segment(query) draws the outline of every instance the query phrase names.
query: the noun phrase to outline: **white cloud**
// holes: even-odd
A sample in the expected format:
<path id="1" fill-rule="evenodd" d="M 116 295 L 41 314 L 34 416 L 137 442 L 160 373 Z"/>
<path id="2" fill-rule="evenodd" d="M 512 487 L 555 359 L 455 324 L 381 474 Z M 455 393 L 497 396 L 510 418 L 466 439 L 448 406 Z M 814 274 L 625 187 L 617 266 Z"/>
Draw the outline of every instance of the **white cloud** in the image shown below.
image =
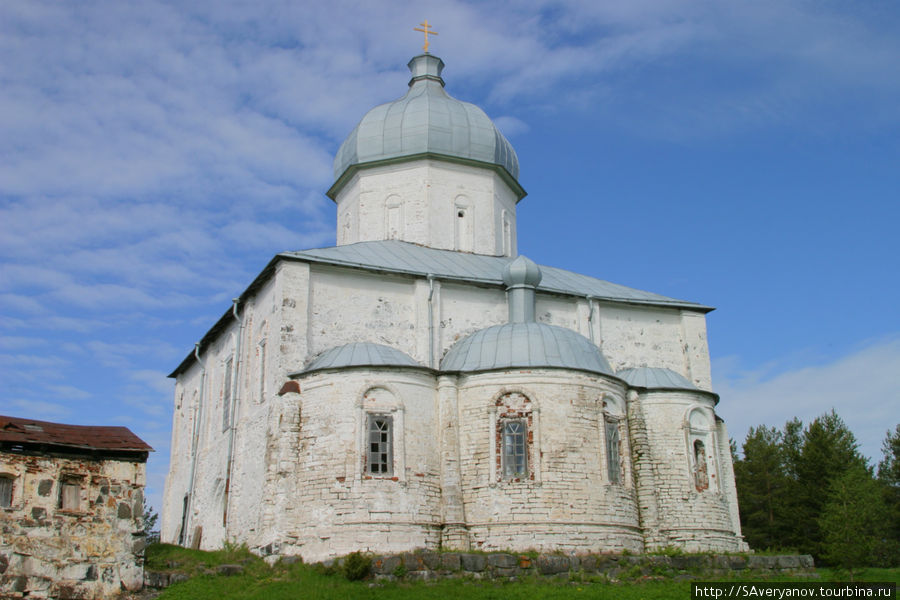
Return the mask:
<path id="1" fill-rule="evenodd" d="M 749 427 L 763 424 L 780 428 L 791 418 L 798 417 L 806 424 L 833 408 L 855 435 L 864 454 L 877 461 L 881 456 L 881 444 L 886 432 L 900 421 L 900 338 L 893 337 L 866 345 L 839 359 L 825 364 L 802 367 L 767 377 L 759 373 L 745 373 L 737 370 L 733 359 L 716 360 L 714 367 L 715 388 L 722 398 L 718 410 L 725 420 L 731 436 L 741 445 Z"/>

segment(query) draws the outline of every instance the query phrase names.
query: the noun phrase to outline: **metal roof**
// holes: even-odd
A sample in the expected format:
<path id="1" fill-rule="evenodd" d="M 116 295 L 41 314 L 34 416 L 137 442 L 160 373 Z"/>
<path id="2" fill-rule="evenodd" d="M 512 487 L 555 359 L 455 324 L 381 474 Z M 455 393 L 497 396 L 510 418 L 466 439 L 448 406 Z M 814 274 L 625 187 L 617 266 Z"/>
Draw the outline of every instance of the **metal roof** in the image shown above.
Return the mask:
<path id="1" fill-rule="evenodd" d="M 318 370 L 360 366 L 396 366 L 425 368 L 402 351 L 385 345 L 368 342 L 355 342 L 332 348 L 324 352 L 310 362 L 305 368 L 291 376 L 303 374 Z"/>
<path id="2" fill-rule="evenodd" d="M 467 284 L 480 284 L 504 287 L 503 269 L 514 258 L 493 256 L 434 249 L 396 240 L 361 242 L 340 246 L 280 253 L 274 257 L 240 296 L 241 304 L 253 295 L 275 272 L 277 265 L 282 259 L 425 277 L 430 274 L 441 280 L 456 281 Z M 704 313 L 711 311 L 711 307 L 635 289 L 550 266 L 540 266 L 542 277 L 538 291 L 583 297 L 588 296 L 604 301 L 692 310 Z M 230 306 L 199 342 L 202 353 L 233 319 Z M 175 377 L 189 367 L 196 360 L 191 350 L 168 377 Z"/>
<path id="3" fill-rule="evenodd" d="M 0 416 L 0 441 L 15 444 L 39 444 L 93 450 L 148 452 L 154 449 L 125 427 L 111 426 L 88 426 L 70 425 L 5 416 Z"/>
<path id="4" fill-rule="evenodd" d="M 440 279 L 503 286 L 503 269 L 514 258 L 483 255 L 435 249 L 395 240 L 361 242 L 340 246 L 283 253 L 278 256 L 307 261 L 389 272 L 423 276 L 431 274 Z M 713 308 L 702 305 L 631 288 L 562 269 L 540 265 L 542 276 L 538 291 L 559 293 L 584 297 L 588 296 L 609 301 L 684 308 L 708 313 Z"/>
<path id="5" fill-rule="evenodd" d="M 413 75 L 409 89 L 402 98 L 373 108 L 363 118 L 342 144 L 334 159 L 334 175 L 336 182 L 352 166 L 367 163 L 379 162 L 389 159 L 422 155 L 447 156 L 500 166 L 515 180 L 519 174 L 518 159 L 512 145 L 506 140 L 483 110 L 473 104 L 460 101 L 447 94 L 440 75 L 444 65 L 436 56 L 426 54 L 414 57 L 408 65 Z"/>
<path id="6" fill-rule="evenodd" d="M 542 323 L 526 322 L 498 325 L 477 331 L 453 345 L 441 361 L 440 370 L 452 372 L 473 372 L 507 368 L 530 368 L 553 367 L 576 369 L 609 375 L 615 374 L 597 347 L 585 337 L 571 330 Z"/>
<path id="7" fill-rule="evenodd" d="M 645 367 L 622 369 L 615 374 L 633 387 L 651 389 L 683 389 L 695 391 L 700 390 L 696 386 L 683 376 L 676 372 L 666 368 Z"/>

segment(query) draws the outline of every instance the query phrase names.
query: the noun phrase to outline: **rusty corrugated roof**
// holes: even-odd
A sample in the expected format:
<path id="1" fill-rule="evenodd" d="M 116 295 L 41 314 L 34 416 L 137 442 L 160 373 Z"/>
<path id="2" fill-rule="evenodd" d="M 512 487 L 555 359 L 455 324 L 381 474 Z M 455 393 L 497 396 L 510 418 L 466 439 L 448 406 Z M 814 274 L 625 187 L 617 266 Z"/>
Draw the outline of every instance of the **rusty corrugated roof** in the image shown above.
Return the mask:
<path id="1" fill-rule="evenodd" d="M 0 442 L 8 442 L 20 444 L 44 444 L 94 450 L 129 451 L 149 452 L 154 450 L 126 427 L 112 426 L 88 426 L 61 424 L 6 416 L 0 416 Z"/>

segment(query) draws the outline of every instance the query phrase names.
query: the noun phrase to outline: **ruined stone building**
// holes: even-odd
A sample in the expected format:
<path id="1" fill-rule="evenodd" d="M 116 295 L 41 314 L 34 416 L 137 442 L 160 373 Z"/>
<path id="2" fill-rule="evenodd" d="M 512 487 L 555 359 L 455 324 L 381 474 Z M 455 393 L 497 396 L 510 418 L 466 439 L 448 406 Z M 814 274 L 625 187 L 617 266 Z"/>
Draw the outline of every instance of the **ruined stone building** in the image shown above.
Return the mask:
<path id="1" fill-rule="evenodd" d="M 298 554 L 312 561 L 360 550 L 394 552 L 426 548 L 639 552 L 671 545 L 690 550 L 738 551 L 747 548 L 741 537 L 728 434 L 714 410 L 719 399 L 711 388 L 704 305 L 665 297 L 534 262 L 517 253 L 517 209 L 524 196 L 516 152 L 481 109 L 446 94 L 440 58 L 426 53 L 411 59 L 409 89 L 401 99 L 373 108 L 343 142 L 334 161 L 334 183 L 327 193 L 337 208 L 337 247 L 278 253 L 171 375 L 176 379 L 171 461 L 162 514 L 162 541 L 211 548 L 236 540 L 263 554 Z"/>
<path id="2" fill-rule="evenodd" d="M 140 590 L 143 575 L 142 560 L 145 538 L 142 520 L 145 463 L 152 448 L 124 427 L 77 426 L 0 416 L 0 597 L 22 595 L 32 598 L 102 598 L 114 596 L 123 589 Z"/>

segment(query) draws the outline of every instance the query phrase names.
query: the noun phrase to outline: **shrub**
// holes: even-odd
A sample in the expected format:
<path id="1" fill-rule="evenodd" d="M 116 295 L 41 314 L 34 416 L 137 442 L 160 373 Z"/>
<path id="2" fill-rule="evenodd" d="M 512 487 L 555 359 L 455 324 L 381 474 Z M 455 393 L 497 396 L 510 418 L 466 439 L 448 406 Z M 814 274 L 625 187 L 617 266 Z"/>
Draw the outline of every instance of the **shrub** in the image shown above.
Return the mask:
<path id="1" fill-rule="evenodd" d="M 351 581 L 357 581 L 365 578 L 370 574 L 372 558 L 359 552 L 354 552 L 345 557 L 342 567 L 345 577 Z"/>

